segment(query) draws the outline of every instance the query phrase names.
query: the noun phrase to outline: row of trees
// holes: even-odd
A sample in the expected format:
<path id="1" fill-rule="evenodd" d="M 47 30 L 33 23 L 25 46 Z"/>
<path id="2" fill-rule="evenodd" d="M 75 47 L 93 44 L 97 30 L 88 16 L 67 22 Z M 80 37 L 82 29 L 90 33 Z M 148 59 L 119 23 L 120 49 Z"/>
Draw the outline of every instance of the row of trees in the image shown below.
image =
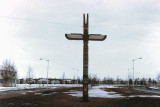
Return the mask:
<path id="1" fill-rule="evenodd" d="M 89 79 L 88 80 L 89 84 L 93 85 L 100 84 L 109 84 L 107 85 L 116 84 L 125 84 L 132 85 L 133 84 L 133 80 L 131 78 L 128 80 L 124 80 L 118 77 L 116 78 L 118 79 L 114 79 L 109 77 L 104 77 L 103 80 L 101 80 L 96 76 L 98 75 L 92 75 L 94 76 L 89 75 Z M 156 85 L 157 83 L 158 82 L 159 82 L 157 78 L 157 80 L 149 78 L 145 78 L 139 79 L 141 78 L 135 78 L 134 83 L 136 85 Z M 160 78 L 160 75 L 159 76 Z"/>
<path id="2" fill-rule="evenodd" d="M 104 77 L 103 80 L 100 80 L 97 75 L 89 75 L 89 76 L 88 80 L 89 84 L 95 85 L 96 84 L 127 84 L 132 85 L 133 83 L 132 79 L 130 77 L 129 81 L 127 80 L 120 79 L 118 76 L 116 80 L 112 79 L 114 78 Z M 17 69 L 13 61 L 12 63 L 10 60 L 6 60 L 3 62 L 2 69 L 6 71 L 6 72 L 8 71 L 9 73 L 5 73 L 3 74 L 2 72 L 1 76 L 3 77 L 4 81 L 8 81 L 13 79 L 13 77 L 14 79 L 16 74 L 14 73 L 17 73 Z M 156 85 L 158 80 L 159 83 L 160 79 L 160 72 L 157 76 L 157 80 L 149 78 L 145 78 L 139 79 L 140 78 L 135 78 L 134 84 L 137 85 Z M 27 81 L 31 81 L 32 78 L 33 80 L 33 71 L 32 67 L 29 66 L 28 69 L 27 76 L 25 77 L 29 80 Z M 77 79 L 78 83 L 83 83 L 83 81 L 79 78 Z M 65 73 L 63 73 L 63 80 L 65 77 Z"/>
<path id="3" fill-rule="evenodd" d="M 135 85 L 157 85 L 157 81 L 155 79 L 147 78 L 149 79 L 145 78 L 141 78 L 143 79 L 136 78 L 134 82 Z M 129 79 L 129 85 L 132 85 L 133 84 L 132 79 Z"/>

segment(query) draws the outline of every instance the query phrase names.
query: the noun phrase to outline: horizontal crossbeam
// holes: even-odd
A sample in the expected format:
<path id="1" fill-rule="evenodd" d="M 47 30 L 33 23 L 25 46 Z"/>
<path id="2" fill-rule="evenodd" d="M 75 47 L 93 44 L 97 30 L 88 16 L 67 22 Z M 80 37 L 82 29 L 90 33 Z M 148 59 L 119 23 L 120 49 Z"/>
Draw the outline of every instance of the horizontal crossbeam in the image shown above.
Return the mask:
<path id="1" fill-rule="evenodd" d="M 89 34 L 91 35 L 87 35 L 89 36 L 88 40 L 95 41 L 102 41 L 106 39 L 107 35 L 95 34 Z M 83 35 L 79 33 L 72 33 L 70 34 L 65 34 L 66 38 L 70 40 L 84 40 Z"/>
<path id="2" fill-rule="evenodd" d="M 90 34 L 89 36 L 89 40 L 96 41 L 102 41 L 106 39 L 107 35 L 95 34 Z"/>
<path id="3" fill-rule="evenodd" d="M 65 37 L 70 40 L 83 40 L 83 38 L 82 34 L 78 33 L 73 33 L 69 34 L 65 34 Z"/>

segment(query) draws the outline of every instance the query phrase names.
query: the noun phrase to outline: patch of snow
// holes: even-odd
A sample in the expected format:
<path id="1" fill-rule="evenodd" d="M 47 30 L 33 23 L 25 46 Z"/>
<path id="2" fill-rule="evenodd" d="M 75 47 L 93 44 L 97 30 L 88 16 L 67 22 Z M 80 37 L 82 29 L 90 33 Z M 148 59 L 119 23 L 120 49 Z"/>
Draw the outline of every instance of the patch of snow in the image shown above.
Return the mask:
<path id="1" fill-rule="evenodd" d="M 25 84 L 17 84 L 16 87 L 0 87 L 0 92 L 3 91 L 16 90 L 31 89 L 36 89 L 40 88 L 45 89 L 47 88 L 47 84 L 31 84 L 33 85 Z M 53 89 L 59 87 L 82 87 L 82 85 L 80 84 L 76 85 L 78 84 L 48 84 L 49 89 Z"/>
<path id="2" fill-rule="evenodd" d="M 120 94 L 116 94 L 116 92 L 108 92 L 103 90 L 103 88 L 119 88 L 115 85 L 110 86 L 108 85 L 103 85 L 99 86 L 94 86 L 94 87 L 89 89 L 88 92 L 89 97 L 93 97 L 106 98 L 124 98 L 128 97 L 126 98 L 141 97 L 149 97 L 156 98 L 160 98 L 160 96 L 158 95 L 135 95 L 127 96 L 123 96 Z M 83 96 L 83 92 L 82 91 L 70 90 L 69 92 L 65 92 L 63 93 L 68 93 L 68 95 L 79 97 L 82 97 Z"/>
<path id="3" fill-rule="evenodd" d="M 160 87 L 152 86 L 154 87 L 150 87 L 148 88 L 158 90 L 159 88 Z"/>
<path id="4" fill-rule="evenodd" d="M 47 96 L 51 94 L 49 94 L 42 94 L 42 96 Z"/>
<path id="5" fill-rule="evenodd" d="M 156 98 L 160 98 L 160 96 L 158 95 L 130 95 L 132 96 L 127 96 L 131 98 L 136 97 L 149 97 Z"/>
<path id="6" fill-rule="evenodd" d="M 59 92 L 53 92 L 46 94 L 38 93 L 34 95 L 40 95 L 44 96 L 53 95 L 59 94 Z"/>
<path id="7" fill-rule="evenodd" d="M 33 91 L 26 91 L 29 92 L 35 92 Z"/>
<path id="8" fill-rule="evenodd" d="M 34 93 L 34 95 L 42 95 L 42 93 Z"/>
<path id="9" fill-rule="evenodd" d="M 98 85 L 100 86 L 95 86 L 93 87 L 100 88 L 120 88 L 118 87 L 123 85 Z"/>
<path id="10" fill-rule="evenodd" d="M 121 98 L 125 97 L 120 95 L 122 94 L 116 94 L 116 92 L 108 92 L 101 89 L 99 89 L 103 87 L 100 86 L 94 86 L 94 87 L 88 90 L 89 97 L 93 97 L 106 98 Z M 72 91 L 74 90 L 67 92 L 63 92 L 66 93 L 70 93 L 67 95 L 77 96 L 78 97 L 82 97 L 83 94 L 82 91 Z"/>

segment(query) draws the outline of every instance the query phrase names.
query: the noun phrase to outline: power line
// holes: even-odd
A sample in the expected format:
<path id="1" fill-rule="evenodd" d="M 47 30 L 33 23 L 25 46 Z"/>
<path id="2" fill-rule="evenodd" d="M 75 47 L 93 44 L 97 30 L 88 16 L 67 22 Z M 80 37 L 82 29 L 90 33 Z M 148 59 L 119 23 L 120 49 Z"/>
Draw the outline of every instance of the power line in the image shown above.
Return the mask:
<path id="1" fill-rule="evenodd" d="M 112 24 L 98 26 L 89 26 L 92 27 L 107 27 L 107 26 L 111 27 L 124 26 L 131 26 L 142 25 L 155 24 L 160 24 L 160 22 L 155 22 L 151 23 L 138 23 L 130 24 L 132 23 L 128 24 L 117 24 L 113 25 L 115 24 L 111 25 Z"/>
<path id="2" fill-rule="evenodd" d="M 50 21 L 45 21 L 32 19 L 22 18 L 16 17 L 4 16 L 0 16 L 0 18 L 14 19 L 17 20 L 24 20 L 28 21 L 37 22 L 46 23 L 59 25 L 66 26 L 78 27 L 82 27 L 82 26 L 71 24 L 61 23 L 57 23 Z"/>
<path id="3" fill-rule="evenodd" d="M 24 50 L 24 51 L 29 53 L 38 58 L 39 59 L 44 57 L 42 57 L 34 53 L 28 49 L 25 48 L 19 45 L 13 41 L 6 39 L 4 39 L 10 42 L 12 44 L 20 49 Z M 44 59 L 45 59 L 46 58 L 44 58 Z"/>
<path id="4" fill-rule="evenodd" d="M 59 23 L 54 22 L 50 21 L 46 21 L 34 19 L 23 18 L 17 17 L 4 16 L 0 16 L 0 18 L 5 18 L 19 20 L 23 20 L 35 22 L 46 23 L 60 25 L 65 26 L 80 27 L 84 27 L 82 26 L 73 24 Z M 113 24 L 103 25 L 95 26 L 91 26 L 89 27 L 94 28 L 97 27 L 95 28 L 104 27 L 110 27 L 125 26 L 130 26 L 145 25 L 156 24 L 160 24 L 160 22 L 153 22 L 151 23 L 130 23 L 126 24 L 128 23 L 124 24 Z"/>

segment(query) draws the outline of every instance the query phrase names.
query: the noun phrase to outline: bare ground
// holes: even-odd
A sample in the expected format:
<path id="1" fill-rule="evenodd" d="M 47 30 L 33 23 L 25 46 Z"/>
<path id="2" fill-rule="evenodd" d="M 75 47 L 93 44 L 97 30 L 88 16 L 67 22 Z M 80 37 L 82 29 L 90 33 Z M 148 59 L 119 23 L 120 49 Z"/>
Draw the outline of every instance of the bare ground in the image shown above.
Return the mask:
<path id="1" fill-rule="evenodd" d="M 118 94 L 122 94 L 124 96 L 137 95 L 160 95 L 160 92 L 159 94 L 155 93 L 151 93 L 142 91 L 135 90 L 130 87 L 129 88 L 126 86 L 122 86 L 118 88 L 102 88 L 102 90 L 104 90 L 108 92 L 117 92 Z"/>
<path id="2" fill-rule="evenodd" d="M 71 96 L 66 93 L 62 93 L 71 90 L 81 90 L 81 88 L 59 88 L 57 89 L 50 90 L 44 91 L 39 91 L 39 93 L 43 93 L 46 94 L 45 96 L 39 95 L 34 95 L 34 92 L 30 93 L 25 94 L 27 95 L 23 95 L 17 94 L 19 95 L 13 95 L 6 98 L 7 97 L 1 98 L 4 96 L 1 96 L 0 103 L 0 107 L 8 107 L 6 106 L 13 107 L 21 107 L 25 106 L 30 107 L 159 107 L 160 103 L 160 98 L 142 98 L 138 97 L 132 98 L 94 98 L 89 98 L 89 102 L 83 102 L 81 97 L 77 97 Z M 142 95 L 154 95 L 151 93 L 146 93 L 137 91 L 130 89 L 125 88 L 127 87 L 121 87 L 123 88 L 115 89 L 116 88 L 110 89 L 102 89 L 108 91 L 113 91 L 123 95 L 137 95 L 135 94 Z M 51 95 L 47 95 L 49 93 L 53 93 L 54 91 L 55 93 Z"/>

